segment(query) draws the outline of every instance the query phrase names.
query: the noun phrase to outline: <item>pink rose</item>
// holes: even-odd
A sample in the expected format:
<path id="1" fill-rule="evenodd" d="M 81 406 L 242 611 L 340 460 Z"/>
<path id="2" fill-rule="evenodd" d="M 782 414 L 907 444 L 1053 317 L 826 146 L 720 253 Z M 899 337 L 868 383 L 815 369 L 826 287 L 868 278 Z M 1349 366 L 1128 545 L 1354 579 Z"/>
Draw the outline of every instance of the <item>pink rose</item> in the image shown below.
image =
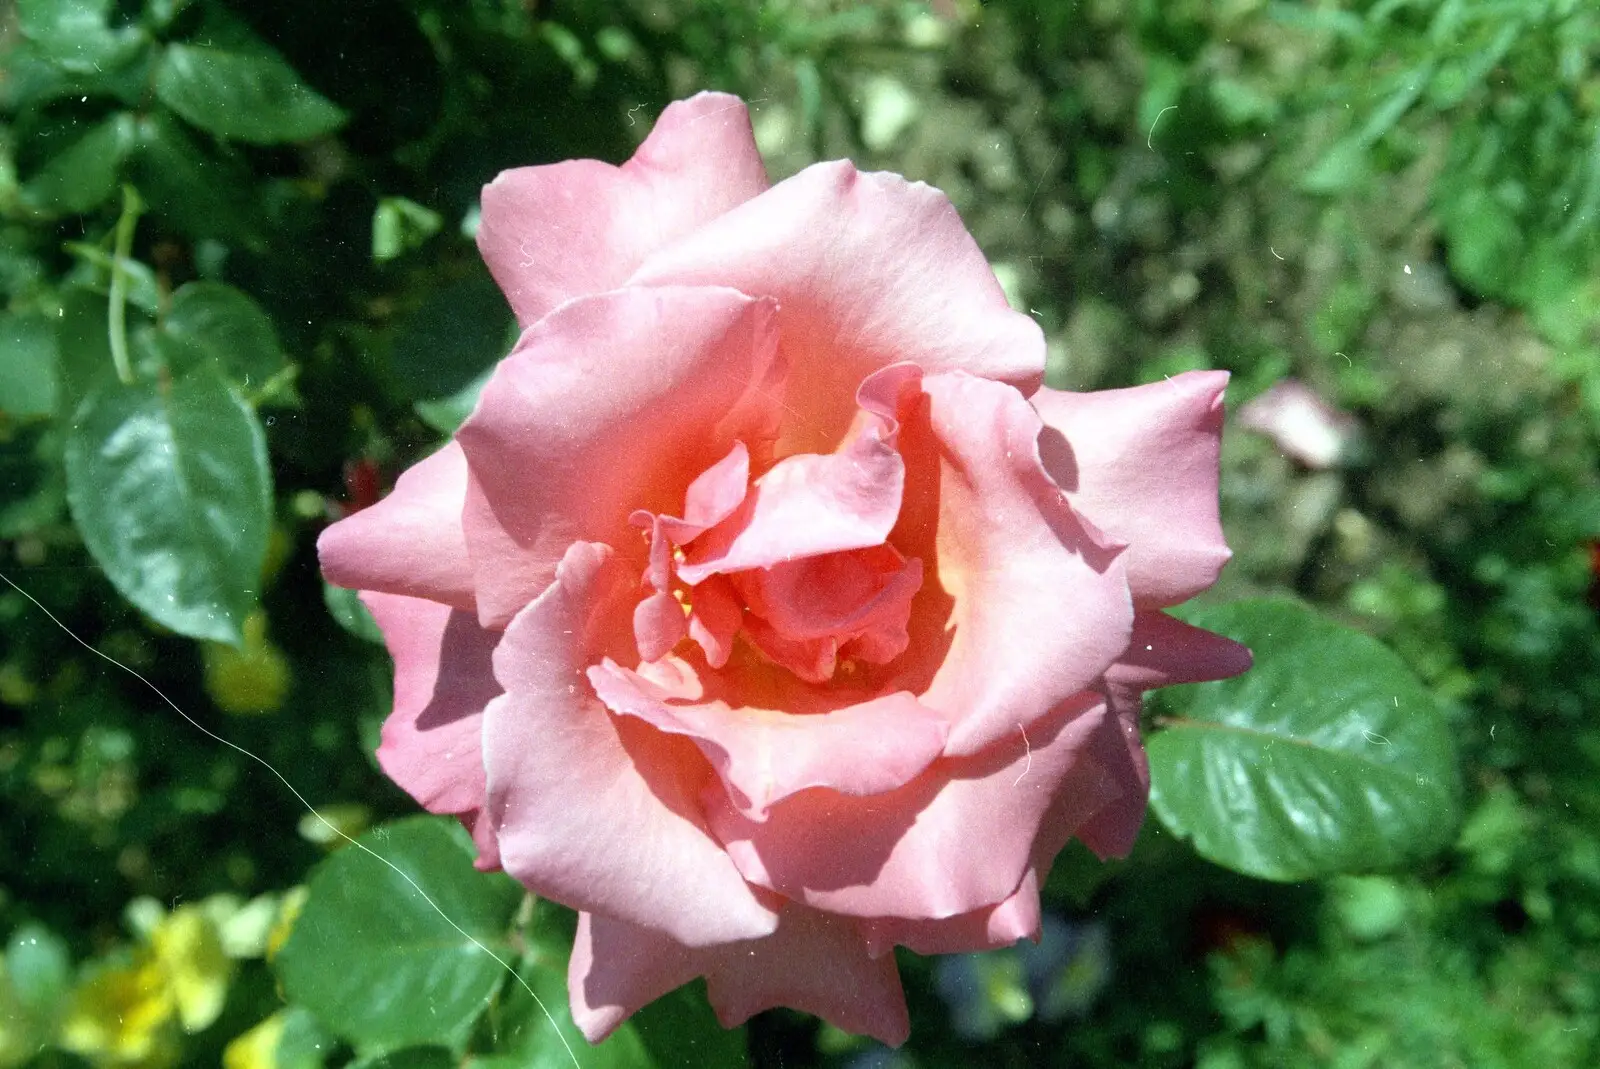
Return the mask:
<path id="1" fill-rule="evenodd" d="M 1046 347 L 1034 321 L 1011 310 L 979 250 L 942 193 L 891 174 L 860 174 L 847 161 L 816 165 L 770 189 L 741 100 L 705 93 L 671 106 L 627 165 L 577 161 L 505 172 L 484 190 L 479 246 L 525 330 L 453 441 L 403 474 L 390 497 L 328 528 L 318 547 L 329 580 L 363 591 L 395 658 L 395 704 L 378 755 L 386 771 L 430 811 L 461 816 L 489 867 L 581 912 L 569 979 L 574 1019 L 596 1041 L 647 1002 L 699 975 L 725 1024 L 783 1004 L 896 1044 L 909 1032 L 892 946 L 933 954 L 994 947 L 1039 934 L 1039 890 L 1056 855 L 1074 835 L 1102 856 L 1126 854 L 1143 819 L 1149 778 L 1138 735 L 1140 692 L 1165 684 L 1228 677 L 1248 667 L 1247 650 L 1161 612 L 1211 585 L 1228 556 L 1217 517 L 1222 373 L 1189 373 L 1152 386 L 1084 395 L 1040 389 Z"/>

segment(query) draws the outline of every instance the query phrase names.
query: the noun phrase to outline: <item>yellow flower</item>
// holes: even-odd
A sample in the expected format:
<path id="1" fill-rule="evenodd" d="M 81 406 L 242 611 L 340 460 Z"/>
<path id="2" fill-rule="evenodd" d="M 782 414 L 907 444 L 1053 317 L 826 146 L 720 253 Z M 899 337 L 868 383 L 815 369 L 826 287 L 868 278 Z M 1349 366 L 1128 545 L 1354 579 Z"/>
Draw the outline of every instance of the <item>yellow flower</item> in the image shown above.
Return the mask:
<path id="1" fill-rule="evenodd" d="M 180 907 L 161 921 L 150 934 L 150 949 L 165 975 L 171 998 L 184 1031 L 192 1034 L 201 1031 L 214 1022 L 223 1008 L 233 967 L 225 952 L 217 926 L 199 905 L 186 905 Z"/>
<path id="2" fill-rule="evenodd" d="M 267 937 L 265 957 L 270 962 L 288 938 L 307 898 L 308 892 L 304 886 L 296 886 L 284 895 L 279 910 L 278 916 Z"/>
<path id="3" fill-rule="evenodd" d="M 129 965 L 104 967 L 88 975 L 75 992 L 59 1033 L 59 1046 L 101 1065 L 158 1069 L 175 1061 L 176 1045 L 170 1022 L 174 1008 L 164 969 L 152 954 L 142 950 Z"/>
<path id="4" fill-rule="evenodd" d="M 268 1017 L 246 1032 L 237 1037 L 228 1044 L 223 1053 L 223 1069 L 277 1069 L 277 1049 L 285 1028 L 285 1015 L 280 1012 Z"/>

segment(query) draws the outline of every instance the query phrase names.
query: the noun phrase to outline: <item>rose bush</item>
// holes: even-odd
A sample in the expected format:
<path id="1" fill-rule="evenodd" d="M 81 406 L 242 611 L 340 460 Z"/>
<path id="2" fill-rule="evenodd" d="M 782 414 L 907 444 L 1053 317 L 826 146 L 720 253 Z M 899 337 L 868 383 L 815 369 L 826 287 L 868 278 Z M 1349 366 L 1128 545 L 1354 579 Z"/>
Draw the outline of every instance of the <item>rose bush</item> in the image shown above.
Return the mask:
<path id="1" fill-rule="evenodd" d="M 1223 373 L 1188 373 L 1151 386 L 1082 395 L 1041 388 L 1045 343 L 1033 320 L 1011 310 L 979 250 L 942 193 L 891 174 L 860 174 L 847 162 L 818 164 L 770 188 L 740 100 L 705 93 L 671 106 L 627 165 L 575 161 L 502 173 L 483 193 L 479 246 L 524 329 L 453 441 L 403 474 L 388 498 L 329 527 L 318 547 L 329 580 L 362 591 L 395 660 L 395 700 L 378 755 L 386 771 L 430 811 L 459 815 L 476 839 L 481 861 L 581 915 L 568 975 L 574 1019 L 594 1041 L 658 995 L 701 975 L 725 1024 L 782 1004 L 897 1044 L 909 1030 L 892 947 L 932 953 L 981 950 L 1039 933 L 1039 892 L 1054 857 L 1074 835 L 1102 856 L 1126 853 L 1143 818 L 1149 781 L 1137 728 L 1141 692 L 1163 684 L 1227 677 L 1248 667 L 1247 650 L 1162 613 L 1209 586 L 1228 557 L 1216 511 Z"/>

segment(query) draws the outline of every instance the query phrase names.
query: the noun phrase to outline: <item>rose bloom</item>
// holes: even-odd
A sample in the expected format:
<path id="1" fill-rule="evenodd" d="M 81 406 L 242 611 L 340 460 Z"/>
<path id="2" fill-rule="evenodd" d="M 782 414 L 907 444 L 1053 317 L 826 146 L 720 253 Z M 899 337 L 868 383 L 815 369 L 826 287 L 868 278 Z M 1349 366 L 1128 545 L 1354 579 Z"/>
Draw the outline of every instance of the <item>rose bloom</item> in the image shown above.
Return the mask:
<path id="1" fill-rule="evenodd" d="M 1196 372 L 1140 388 L 1083 394 L 1041 388 L 1046 345 L 1034 321 L 1012 310 L 948 199 L 925 184 L 826 162 L 770 187 L 741 100 L 709 92 L 671 106 L 625 166 L 581 160 L 505 172 L 484 189 L 478 245 L 524 330 L 453 440 L 403 474 L 389 497 L 329 527 L 318 544 L 326 577 L 363 593 L 395 661 L 395 699 L 378 754 L 384 770 L 431 812 L 459 815 L 477 841 L 479 862 L 580 913 L 568 977 L 573 1018 L 593 1042 L 661 994 L 702 975 L 719 1018 L 730 1026 L 767 1007 L 790 1006 L 897 1045 L 910 1027 L 892 950 L 972 952 L 1040 934 L 1040 892 L 1055 857 L 1074 836 L 1103 857 L 1127 854 L 1145 814 L 1149 775 L 1137 732 L 1141 691 L 1242 672 L 1249 652 L 1162 612 L 1209 587 L 1228 558 L 1216 507 L 1224 373 Z"/>

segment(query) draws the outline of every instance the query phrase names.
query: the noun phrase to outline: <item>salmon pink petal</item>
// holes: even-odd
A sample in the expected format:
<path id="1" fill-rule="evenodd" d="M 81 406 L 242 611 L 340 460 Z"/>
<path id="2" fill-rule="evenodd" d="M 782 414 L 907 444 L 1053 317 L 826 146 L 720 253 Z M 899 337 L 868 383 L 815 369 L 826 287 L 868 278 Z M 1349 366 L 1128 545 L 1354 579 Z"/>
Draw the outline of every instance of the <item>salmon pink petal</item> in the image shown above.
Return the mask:
<path id="1" fill-rule="evenodd" d="M 588 670 L 588 677 L 600 699 L 616 714 L 641 719 L 661 731 L 691 739 L 717 771 L 737 808 L 758 821 L 771 805 L 798 792 L 819 786 L 846 795 L 876 795 L 898 788 L 918 776 L 942 751 L 947 730 L 944 720 L 905 693 L 890 694 L 825 713 L 794 715 L 775 710 L 732 707 L 722 700 L 682 701 L 638 674 L 622 668 L 609 660 Z"/>
<path id="2" fill-rule="evenodd" d="M 1131 850 L 1144 820 L 1149 791 L 1148 759 L 1141 741 L 1139 727 L 1142 691 L 1169 685 L 1229 678 L 1250 668 L 1251 651 L 1234 641 L 1183 622 L 1155 610 L 1137 613 L 1128 650 L 1107 673 L 1106 682 L 1113 715 L 1093 742 L 1094 757 L 1123 787 L 1123 796 L 1105 806 L 1076 831 L 1077 837 L 1102 858 L 1126 856 Z"/>
<path id="3" fill-rule="evenodd" d="M 1031 318 L 1011 310 L 986 260 L 944 194 L 928 186 L 885 173 L 858 173 L 848 161 L 814 165 L 649 257 L 632 278 L 632 284 L 718 284 L 778 299 L 783 351 L 792 375 L 790 396 L 798 411 L 785 424 L 780 453 L 820 453 L 833 449 L 853 420 L 851 399 L 858 384 L 874 371 L 905 360 L 931 372 L 958 369 L 1014 385 L 1028 395 L 1042 382 L 1045 348 L 1041 331 Z"/>
<path id="4" fill-rule="evenodd" d="M 323 574 L 334 585 L 429 600 L 469 611 L 475 607 L 473 572 L 462 527 L 462 512 L 467 490 L 468 468 L 462 449 L 453 441 L 401 474 L 390 495 L 326 528 L 318 540 L 318 554 Z"/>
<path id="5" fill-rule="evenodd" d="M 725 289 L 637 288 L 573 300 L 530 328 L 484 387 L 477 409 L 457 433 L 469 468 L 463 520 L 475 574 L 480 616 L 487 626 L 501 626 L 548 585 L 567 545 L 592 540 L 639 553 L 638 570 L 645 568 L 643 543 L 630 521 L 636 510 L 664 516 L 682 507 L 691 482 L 729 454 L 735 442 L 759 437 L 777 413 L 774 304 Z M 626 358 L 628 371 L 619 375 L 617 362 Z"/>
<path id="6" fill-rule="evenodd" d="M 570 298 L 617 288 L 649 253 L 768 189 L 767 175 L 755 145 L 744 102 L 724 93 L 704 93 L 668 106 L 631 160 L 619 168 L 589 159 L 505 171 L 483 190 L 477 242 L 484 258 L 524 328 Z"/>
<path id="7" fill-rule="evenodd" d="M 909 1037 L 909 1019 L 893 956 L 873 959 L 852 922 L 790 904 L 783 909 L 777 930 L 771 936 L 711 948 L 687 949 L 655 930 L 601 915 L 580 914 L 578 932 L 569 966 L 568 984 L 574 1020 L 592 1042 L 597 1042 L 643 1005 L 697 976 L 706 976 L 709 999 L 722 1025 L 734 1028 L 762 1010 L 784 1005 L 823 1018 L 840 1029 L 897 1046 Z"/>
<path id="8" fill-rule="evenodd" d="M 729 580 L 723 576 L 712 576 L 693 588 L 689 626 L 690 637 L 703 649 L 708 665 L 715 670 L 726 666 L 732 652 L 734 639 L 743 621 L 743 609 Z"/>
<path id="9" fill-rule="evenodd" d="M 890 953 L 895 945 L 904 946 L 921 955 L 972 953 L 1011 945 L 1023 938 L 1038 939 L 1042 925 L 1037 872 L 1030 867 L 1017 891 L 999 904 L 940 920 L 911 920 L 893 917 L 863 919 L 858 923 L 872 956 L 877 957 Z"/>
<path id="10" fill-rule="evenodd" d="M 771 566 L 800 558 L 881 545 L 895 524 L 900 508 L 905 468 L 898 453 L 879 427 L 869 427 L 837 453 L 794 455 L 780 460 L 756 482 L 733 515 L 694 541 L 677 573 L 692 586 L 709 576 Z"/>
<path id="11" fill-rule="evenodd" d="M 382 631 L 395 666 L 393 711 L 383 724 L 377 758 L 385 773 L 432 813 L 463 814 L 481 808 L 486 798 L 480 738 L 483 708 L 501 692 L 491 672 L 491 656 L 501 634 L 479 628 L 475 615 L 433 602 L 391 594 L 364 592 L 361 597 Z"/>
<path id="12" fill-rule="evenodd" d="M 1141 691 L 1177 684 L 1212 681 L 1237 676 L 1251 667 L 1252 657 L 1248 648 L 1228 638 L 1189 624 L 1159 611 L 1140 611 L 1136 615 L 1128 648 L 1106 675 L 1109 684 Z"/>
<path id="13" fill-rule="evenodd" d="M 1047 427 L 1040 446 L 1048 470 L 1077 510 L 1106 533 L 1128 545 L 1128 582 L 1140 608 L 1176 605 L 1211 586 L 1231 554 L 1224 541 L 1219 515 L 1219 456 L 1226 371 L 1187 372 L 1156 384 L 1083 394 L 1043 389 L 1032 400 Z"/>
<path id="14" fill-rule="evenodd" d="M 939 759 L 915 780 L 892 792 L 857 798 L 826 790 L 803 791 L 773 805 L 761 823 L 739 812 L 717 786 L 703 794 L 711 828 L 749 881 L 816 908 L 857 917 L 947 918 L 997 904 L 1015 893 L 1032 861 L 1035 843 L 1047 816 L 1068 832 L 1112 798 L 1119 788 L 1084 757 L 1089 740 L 1108 712 L 1099 695 L 1083 694 L 974 757 Z"/>
<path id="15" fill-rule="evenodd" d="M 936 580 L 950 601 L 947 648 L 920 700 L 953 719 L 947 755 L 973 755 L 1031 725 L 1061 702 L 1091 686 L 1126 647 L 1133 617 L 1120 551 L 1101 542 L 1094 531 L 1082 523 L 1043 470 L 1036 447 L 1041 423 L 1021 394 L 1006 386 L 958 372 L 925 377 L 928 427 L 938 451 Z M 930 637 L 912 644 L 913 653 L 937 654 L 940 645 Z"/>
<path id="16" fill-rule="evenodd" d="M 662 517 L 663 530 L 674 544 L 683 545 L 730 516 L 743 501 L 748 491 L 750 464 L 749 451 L 743 442 L 735 442 L 728 455 L 697 477 L 688 487 L 682 518 Z"/>
<path id="17" fill-rule="evenodd" d="M 640 601 L 634 612 L 633 623 L 636 644 L 640 658 L 646 661 L 658 660 L 667 654 L 689 633 L 681 604 L 669 593 L 657 592 Z"/>
<path id="18" fill-rule="evenodd" d="M 479 871 L 490 872 L 501 871 L 497 840 L 495 836 L 492 823 L 484 810 L 480 809 L 460 816 L 463 825 L 471 836 L 477 851 L 477 857 L 473 863 Z"/>
<path id="19" fill-rule="evenodd" d="M 582 672 L 609 631 L 626 628 L 627 598 L 636 588 L 637 577 L 603 546 L 580 542 L 569 549 L 551 586 L 512 621 L 493 656 L 494 674 L 506 692 L 484 711 L 484 753 L 488 784 L 488 812 L 495 825 L 502 867 L 531 890 L 576 908 L 661 927 L 675 940 L 692 946 L 769 935 L 777 916 L 762 904 L 706 830 L 696 795 L 716 778 L 690 742 L 661 733 L 631 717 L 613 717 L 591 691 Z"/>

